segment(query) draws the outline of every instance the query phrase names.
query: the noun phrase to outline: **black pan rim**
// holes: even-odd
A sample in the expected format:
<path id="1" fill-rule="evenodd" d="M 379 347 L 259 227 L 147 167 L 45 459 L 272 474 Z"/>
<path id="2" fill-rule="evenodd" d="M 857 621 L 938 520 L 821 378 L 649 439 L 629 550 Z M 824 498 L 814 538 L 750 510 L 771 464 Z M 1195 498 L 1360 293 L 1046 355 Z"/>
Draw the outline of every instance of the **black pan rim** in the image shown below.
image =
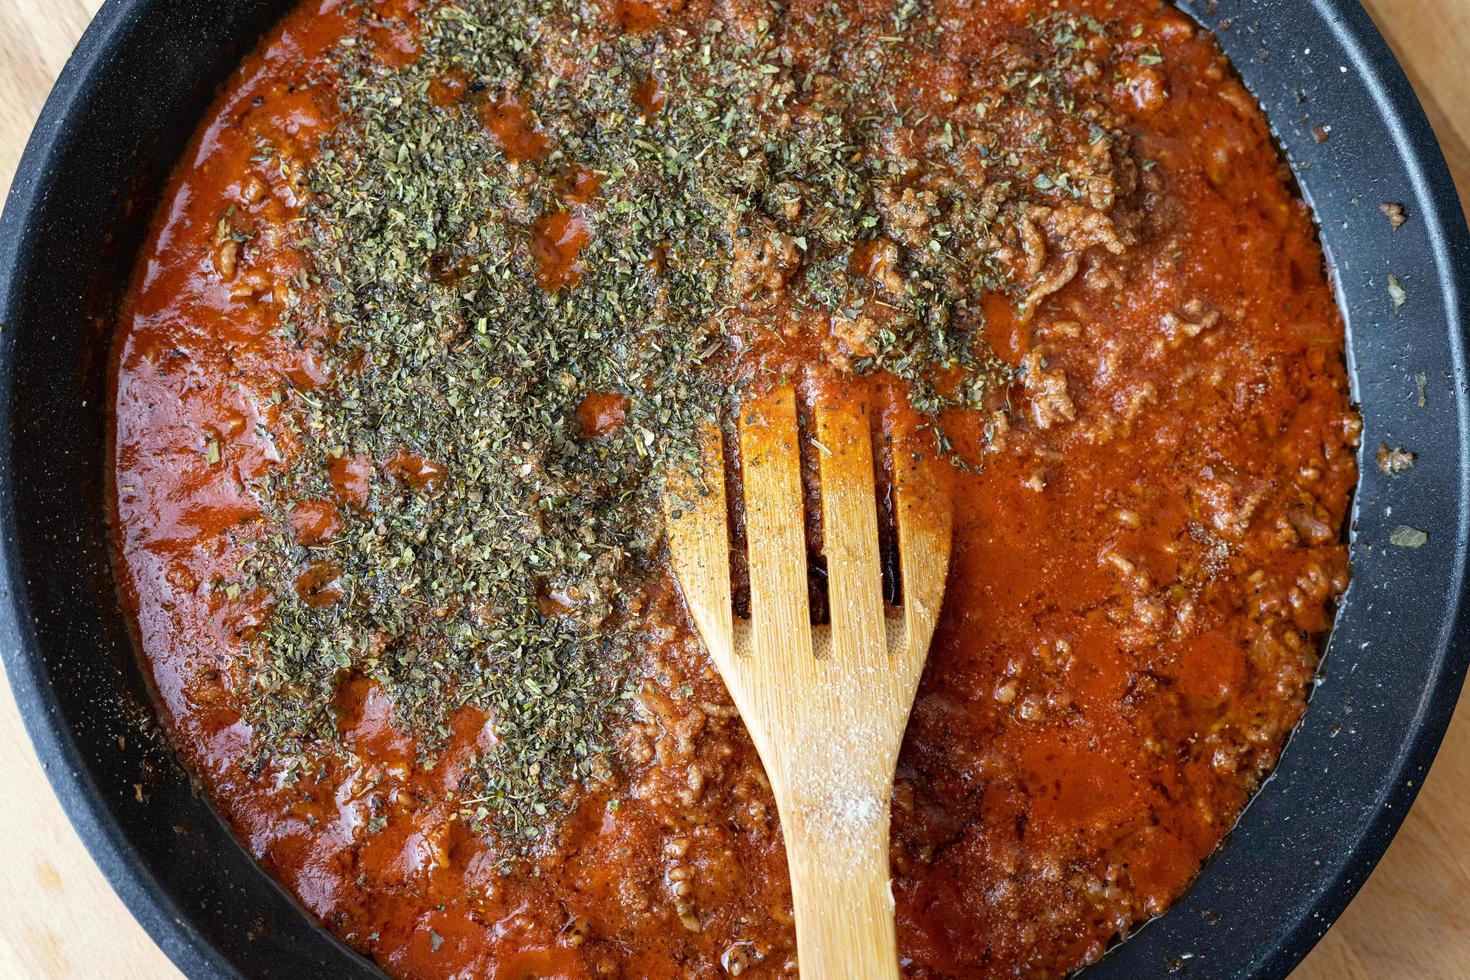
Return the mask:
<path id="1" fill-rule="evenodd" d="M 12 422 L 7 398 L 0 406 L 0 438 L 7 440 L 0 458 L 0 657 L 28 734 L 48 780 L 79 838 L 115 893 L 153 941 L 185 976 L 233 976 L 237 971 L 216 952 L 192 924 L 189 914 L 171 899 L 107 811 L 102 792 L 88 776 L 72 731 L 57 717 L 55 697 L 36 650 L 24 583 L 13 580 L 19 561 L 13 453 L 9 444 Z M 68 122 L 97 89 L 97 69 L 137 22 L 140 6 L 130 0 L 107 0 L 84 32 L 47 99 L 19 163 L 0 220 L 0 309 L 6 317 L 13 306 L 22 245 L 38 210 L 45 207 L 48 179 L 60 148 L 68 138 Z M 0 344 L 0 373 L 8 376 L 14 341 L 7 335 Z"/>
<path id="2" fill-rule="evenodd" d="M 87 774 L 79 744 L 57 710 L 57 698 L 39 656 L 19 554 L 11 410 L 7 393 L 0 408 L 0 596 L 0 654 L 28 732 L 53 789 L 90 854 L 128 909 L 172 961 L 188 976 L 237 976 L 236 966 L 207 942 L 186 911 L 173 901 L 110 814 L 101 790 Z M 1318 900 L 1304 910 L 1283 941 L 1250 965 L 1252 976 L 1283 976 L 1308 953 L 1366 880 L 1406 816 L 1448 726 L 1470 658 L 1470 609 L 1463 597 L 1470 530 L 1461 505 L 1454 564 L 1449 571 L 1451 612 L 1439 641 L 1436 673 L 1425 680 L 1423 700 L 1414 708 L 1419 724 L 1385 779 L 1392 785 L 1363 833 L 1342 848 L 1347 857 Z M 1470 295 L 1470 236 L 1456 189 L 1430 125 L 1407 77 L 1367 13 L 1356 0 L 1310 0 L 1376 96 L 1375 110 L 1390 126 L 1420 202 L 1429 202 L 1414 218 L 1427 224 L 1457 365 L 1465 365 L 1464 307 Z M 74 136 L 76 109 L 95 97 L 100 71 L 135 25 L 146 0 L 107 0 L 73 53 L 50 96 L 19 164 L 0 224 L 0 318 L 8 317 L 15 305 L 27 234 L 45 206 L 59 151 Z M 1470 502 L 1470 430 L 1461 426 L 1457 494 Z M 7 330 L 0 337 L 0 377 L 11 377 L 15 339 Z M 1470 396 L 1462 383 L 1455 392 L 1459 418 L 1470 416 Z"/>
<path id="3" fill-rule="evenodd" d="M 1461 419 L 1470 408 L 1470 389 L 1464 381 L 1468 323 L 1464 312 L 1470 296 L 1470 230 L 1461 198 L 1434 130 L 1405 70 L 1360 0 L 1305 0 L 1334 34 L 1345 58 L 1375 97 L 1373 109 L 1391 130 L 1395 147 L 1407 165 L 1416 200 L 1429 203 L 1416 218 L 1424 220 L 1441 286 L 1456 379 L 1454 398 Z M 1315 903 L 1305 906 L 1282 941 L 1242 968 L 1241 976 L 1285 978 L 1308 955 L 1361 889 L 1400 829 L 1436 756 L 1454 714 L 1470 664 L 1470 603 L 1466 603 L 1467 564 L 1470 560 L 1470 525 L 1464 505 L 1454 534 L 1459 546 L 1447 578 L 1450 611 L 1439 640 L 1435 675 L 1425 679 L 1422 699 L 1413 712 L 1421 720 L 1413 738 L 1396 758 L 1387 792 L 1364 831 L 1344 849 L 1348 856 Z M 1217 35 L 1237 29 L 1236 17 L 1223 17 L 1220 0 L 1172 0 Z M 1459 500 L 1470 501 L 1470 432 L 1462 425 L 1457 446 Z M 1366 432 L 1359 463 L 1368 466 L 1372 458 Z M 1361 502 L 1361 481 L 1350 518 L 1356 526 Z M 1334 286 L 1342 288 L 1330 252 L 1327 257 Z M 1278 141 L 1280 121 L 1263 105 Z M 1240 815 L 1241 822 L 1265 789 L 1264 785 Z M 1288 154 L 1295 176 L 1300 162 Z M 1324 658 L 1318 675 L 1330 667 Z M 1174 967 L 1188 970 L 1182 961 Z"/>
<path id="4" fill-rule="evenodd" d="M 1329 0 L 1313 0 L 1318 8 L 1340 12 L 1336 35 L 1380 93 L 1379 111 L 1390 118 L 1405 158 L 1418 165 L 1412 177 L 1422 199 L 1435 201 L 1440 208 L 1424 215 L 1434 247 L 1435 263 L 1442 271 L 1451 342 L 1462 365 L 1465 354 L 1465 302 L 1470 281 L 1470 239 L 1463 205 L 1436 135 L 1404 69 L 1360 2 L 1333 3 Z M 1465 602 L 1467 550 L 1461 545 L 1452 575 L 1453 627 L 1442 639 L 1445 656 L 1441 663 L 1441 677 L 1427 682 L 1424 714 L 1430 720 L 1401 759 L 1395 790 L 1357 846 L 1356 869 L 1343 876 L 1343 887 L 1331 889 L 1310 916 L 1300 921 L 1289 943 L 1270 960 L 1268 970 L 1285 975 L 1302 960 L 1353 899 L 1394 838 L 1420 790 L 1454 714 L 1470 662 L 1470 605 Z M 1461 499 L 1470 499 L 1470 469 L 1462 462 L 1470 458 L 1470 440 L 1463 428 L 1459 447 Z M 1463 383 L 1455 391 L 1461 414 L 1470 402 Z M 1470 532 L 1463 522 L 1456 532 L 1462 544 Z"/>

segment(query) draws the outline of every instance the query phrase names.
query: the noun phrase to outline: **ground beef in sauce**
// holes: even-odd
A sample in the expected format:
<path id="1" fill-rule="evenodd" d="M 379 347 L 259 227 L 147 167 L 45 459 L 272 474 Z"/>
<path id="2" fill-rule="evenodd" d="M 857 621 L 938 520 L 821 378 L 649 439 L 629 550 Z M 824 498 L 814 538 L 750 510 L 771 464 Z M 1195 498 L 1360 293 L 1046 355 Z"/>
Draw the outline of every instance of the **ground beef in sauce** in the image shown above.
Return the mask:
<path id="1" fill-rule="evenodd" d="M 1349 570 L 1340 535 L 1355 479 L 1358 422 L 1348 403 L 1341 325 L 1306 205 L 1293 194 L 1263 117 L 1208 34 L 1154 0 L 816 2 L 606 0 L 589 8 L 608 34 L 700 37 L 712 20 L 743 43 L 773 43 L 817 111 L 863 64 L 818 62 L 839 22 L 876 23 L 907 38 L 882 147 L 893 178 L 876 194 L 868 244 L 830 272 L 894 300 L 922 253 L 974 245 L 1000 288 L 983 291 L 984 338 L 1012 378 L 977 406 L 937 405 L 948 452 L 970 464 L 956 474 L 957 528 L 949 594 L 900 760 L 893 810 L 893 870 L 906 977 L 1064 976 L 1180 896 L 1266 774 L 1304 708 L 1324 632 Z M 237 572 L 262 539 L 261 481 L 301 462 L 292 416 L 300 400 L 333 397 L 330 341 L 282 334 L 282 308 L 316 276 L 297 242 L 319 148 L 341 113 L 331 63 L 341 37 L 372 49 L 387 71 L 416 63 L 430 2 L 305 0 L 247 61 L 214 108 L 163 203 L 117 338 L 115 520 L 126 595 L 176 743 L 248 850 L 330 928 L 395 976 L 772 977 L 796 972 L 781 830 L 759 761 L 664 572 L 643 576 L 621 610 L 641 623 L 641 650 L 603 768 L 568 794 L 556 833 L 514 865 L 463 816 L 463 780 L 498 738 L 492 719 L 468 706 L 450 713 L 431 766 L 381 683 L 355 670 L 335 679 L 326 715 L 339 747 L 289 771 L 256 750 L 237 670 L 293 590 L 304 605 L 342 602 L 341 567 L 317 558 L 290 581 L 242 588 Z M 889 315 L 881 304 L 814 322 L 792 315 L 818 249 L 788 232 L 814 197 L 794 187 L 730 251 L 737 304 L 721 320 L 762 372 L 876 370 Z M 325 554 L 371 517 L 380 488 L 432 493 L 445 475 L 436 459 L 342 453 L 323 465 L 323 486 L 282 518 L 303 550 Z M 960 149 L 965 120 L 987 133 L 968 98 L 1004 91 L 1016 107 L 1062 49 L 1076 83 L 1126 136 L 1127 152 L 1073 120 L 1015 116 L 1012 144 Z M 506 208 L 547 235 L 524 260 L 551 290 L 574 291 L 588 275 L 598 188 L 578 190 L 589 225 L 539 214 L 528 190 Z M 518 176 L 555 166 L 555 139 L 513 94 L 495 93 L 485 125 Z M 616 438 L 638 411 L 621 394 L 597 392 L 576 420 L 585 439 Z M 1037 204 L 1014 211 L 1017 190 L 986 183 L 1008 153 L 1052 155 L 1067 154 L 1030 178 Z M 447 76 L 426 95 L 448 104 L 478 96 L 475 80 Z M 472 275 L 473 257 L 443 255 L 431 273 L 441 283 Z M 627 81 L 646 117 L 671 110 L 642 78 Z M 575 592 L 540 593 L 548 616 L 579 607 Z M 391 635 L 361 637 L 369 660 L 392 652 Z M 956 162 L 941 175 L 917 168 L 932 150 Z M 975 190 L 967 210 L 945 210 L 959 182 Z M 674 249 L 646 259 L 654 270 L 679 261 Z M 1062 201 L 1057 183 L 1093 175 Z M 575 76 L 572 59 L 544 76 Z"/>

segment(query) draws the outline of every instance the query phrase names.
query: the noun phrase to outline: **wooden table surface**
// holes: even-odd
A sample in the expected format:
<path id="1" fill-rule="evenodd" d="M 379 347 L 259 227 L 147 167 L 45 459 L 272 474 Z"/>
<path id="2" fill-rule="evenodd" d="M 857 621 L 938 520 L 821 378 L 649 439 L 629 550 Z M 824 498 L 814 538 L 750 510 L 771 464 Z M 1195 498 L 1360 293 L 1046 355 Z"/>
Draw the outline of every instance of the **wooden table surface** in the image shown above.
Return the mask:
<path id="1" fill-rule="evenodd" d="M 171 978 L 179 975 L 136 924 L 96 870 L 53 796 L 26 737 L 5 681 L 0 675 L 0 747 L 10 790 L 0 813 L 0 976 L 18 978 Z M 1470 703 L 1467 695 L 1416 804 L 1389 852 L 1351 906 L 1293 977 L 1297 980 L 1397 980 L 1463 980 L 1470 977 L 1470 838 L 1464 813 L 1470 808 Z M 1470 0 L 1366 0 L 1366 4 L 1396 49 L 1429 112 L 1464 198 L 1470 201 Z M 7 189 L 28 133 L 57 73 L 101 0 L 0 0 L 0 193 Z"/>

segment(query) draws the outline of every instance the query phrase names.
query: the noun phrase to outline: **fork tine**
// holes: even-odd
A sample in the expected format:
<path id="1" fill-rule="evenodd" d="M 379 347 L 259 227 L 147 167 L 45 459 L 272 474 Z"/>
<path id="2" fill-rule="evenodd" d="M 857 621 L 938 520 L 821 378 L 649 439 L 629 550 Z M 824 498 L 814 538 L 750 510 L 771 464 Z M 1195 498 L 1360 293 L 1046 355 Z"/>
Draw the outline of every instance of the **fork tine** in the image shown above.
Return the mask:
<path id="1" fill-rule="evenodd" d="M 893 444 L 894 484 L 904 619 L 904 642 L 908 651 L 926 652 L 937 623 L 946 585 L 952 540 L 953 513 L 951 497 L 944 485 L 945 469 L 934 457 L 934 449 L 919 433 L 913 418 L 901 418 L 895 425 Z M 911 657 L 915 665 L 911 683 L 917 685 L 924 657 Z"/>
<path id="2" fill-rule="evenodd" d="M 710 424 L 703 436 L 702 480 L 684 471 L 670 473 L 664 504 L 672 568 L 680 584 L 691 615 L 718 666 L 723 670 L 733 648 L 732 592 L 729 559 L 730 549 L 724 469 L 723 439 L 718 424 Z"/>
<path id="3" fill-rule="evenodd" d="M 810 620 L 803 502 L 795 400 L 792 388 L 782 386 L 742 408 L 739 426 L 743 467 L 751 599 L 751 637 L 753 649 L 778 653 L 790 663 L 801 666 L 812 657 L 813 644 Z"/>
<path id="4" fill-rule="evenodd" d="M 871 436 L 866 403 L 845 398 L 835 405 L 817 407 L 816 418 L 825 551 L 827 560 L 832 656 L 876 659 L 886 651 L 875 483 Z"/>

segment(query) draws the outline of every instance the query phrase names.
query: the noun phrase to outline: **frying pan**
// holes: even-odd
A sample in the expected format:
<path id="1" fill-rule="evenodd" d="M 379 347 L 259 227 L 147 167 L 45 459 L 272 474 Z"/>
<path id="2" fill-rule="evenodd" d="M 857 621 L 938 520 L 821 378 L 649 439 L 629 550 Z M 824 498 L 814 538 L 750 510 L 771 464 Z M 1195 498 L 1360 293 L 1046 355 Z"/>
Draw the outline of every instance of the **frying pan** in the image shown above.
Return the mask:
<path id="1" fill-rule="evenodd" d="M 1356 0 L 1195 0 L 1182 6 L 1213 30 L 1263 105 L 1315 214 L 1350 336 L 1349 369 L 1366 424 L 1351 536 L 1354 578 L 1341 603 L 1310 709 L 1270 779 L 1184 899 L 1086 972 L 1087 977 L 1283 977 L 1323 934 L 1365 879 L 1403 819 L 1448 724 L 1470 656 L 1463 591 L 1470 520 L 1470 426 L 1463 307 L 1470 292 L 1470 234 L 1434 136 L 1399 66 Z M 106 376 L 113 313 L 167 176 L 221 83 L 291 0 L 108 0 L 60 78 L 27 150 L 0 223 L 0 652 L 37 751 L 75 827 L 125 904 L 188 976 L 381 976 L 319 927 L 253 863 L 208 805 L 156 729 L 154 706 L 116 598 L 104 517 Z M 1380 441 L 1419 453 L 1413 470 L 1390 479 L 1373 464 Z M 1389 539 L 1400 525 L 1426 531 L 1421 548 L 1397 547 Z M 1378 211 L 1380 202 L 1403 203 L 1410 221 L 1395 231 Z M 1407 296 L 1399 309 L 1386 287 L 1394 275 Z"/>

